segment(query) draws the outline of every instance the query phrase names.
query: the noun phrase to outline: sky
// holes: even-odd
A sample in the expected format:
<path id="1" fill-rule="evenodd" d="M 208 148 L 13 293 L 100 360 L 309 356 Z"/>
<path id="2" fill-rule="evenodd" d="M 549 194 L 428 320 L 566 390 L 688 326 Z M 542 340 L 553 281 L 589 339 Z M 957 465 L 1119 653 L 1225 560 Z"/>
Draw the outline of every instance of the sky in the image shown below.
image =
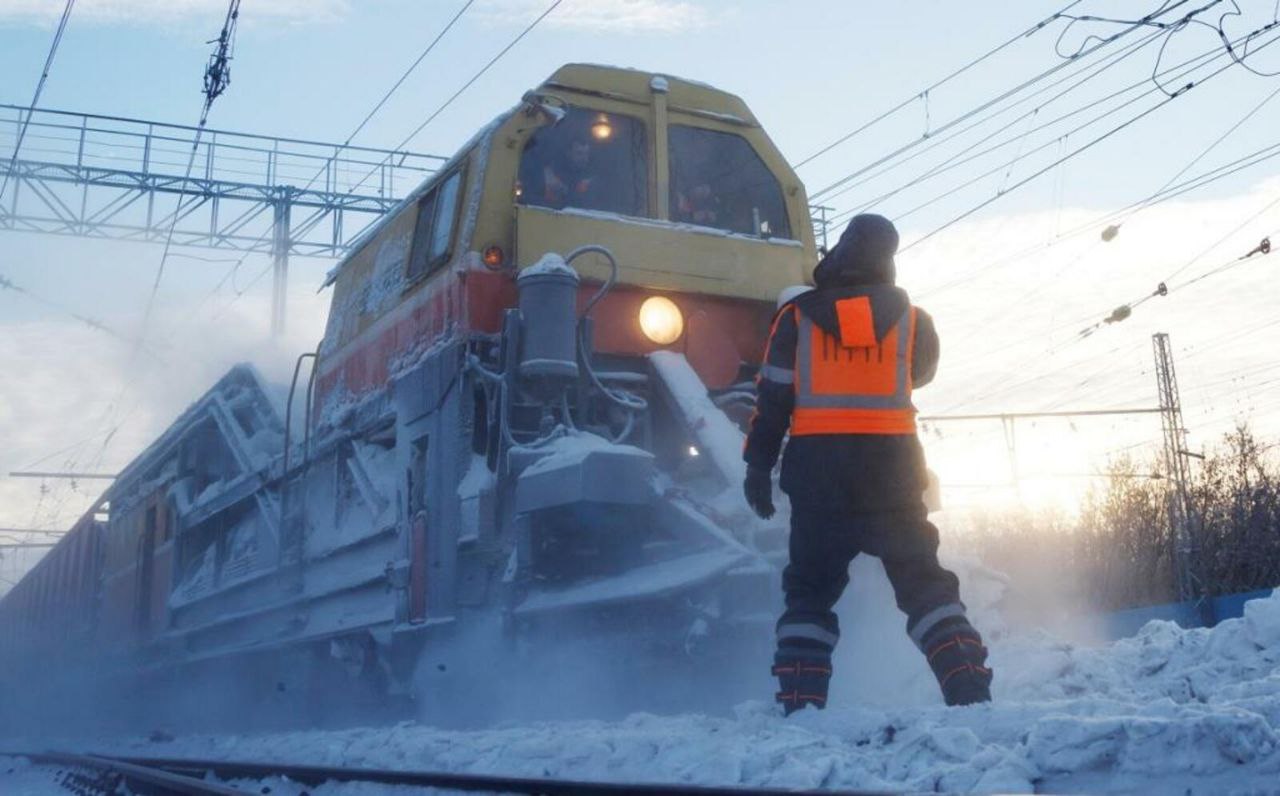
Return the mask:
<path id="1" fill-rule="evenodd" d="M 916 400 L 925 415 L 1155 406 L 1151 334 L 1171 333 L 1191 444 L 1197 450 L 1246 417 L 1263 436 L 1280 434 L 1275 361 L 1275 261 L 1261 256 L 1184 288 L 1177 285 L 1254 248 L 1264 234 L 1280 231 L 1280 180 L 1273 160 L 1126 217 L 1115 240 L 1103 243 L 1093 222 L 1158 190 L 1276 143 L 1280 56 L 1251 41 L 1245 62 L 1180 76 L 1174 66 L 1221 45 L 1217 29 L 1195 23 L 1177 31 L 1143 28 L 1091 56 L 1089 48 L 1126 27 L 1122 22 L 1056 19 L 941 86 L 925 88 L 1059 10 L 1067 1 L 866 3 L 829 0 L 714 2 L 710 0 L 566 0 L 408 144 L 416 151 L 446 155 L 565 62 L 612 63 L 702 80 L 742 96 L 806 183 L 810 196 L 909 144 L 913 150 L 818 199 L 838 211 L 869 207 L 896 219 L 903 233 L 899 280 L 936 319 L 944 342 L 941 374 Z M 58 310 L 0 289 L 0 527 L 65 528 L 85 508 L 96 486 L 7 478 L 12 469 L 71 467 L 110 472 L 123 466 L 234 361 L 251 360 L 277 379 L 322 335 L 329 293 L 316 291 L 332 260 L 295 258 L 291 273 L 288 335 L 276 342 L 268 337 L 269 279 L 238 297 L 225 285 L 226 264 L 182 257 L 169 262 L 142 350 L 69 317 L 86 314 L 127 336 L 136 335 L 161 256 L 157 246 L 0 232 L 0 275 L 59 304 Z M 243 3 L 230 87 L 212 108 L 209 125 L 222 129 L 341 142 L 465 0 L 249 0 Z M 41 107 L 190 124 L 198 119 L 202 70 L 226 10 L 223 0 L 79 0 L 41 98 Z M 1071 504 L 1118 452 L 1146 453 L 1159 438 L 1158 417 L 1020 421 L 1014 429 L 1021 490 L 1013 489 L 1005 436 L 998 421 L 943 421 L 926 426 L 927 449 L 949 507 Z M 389 148 L 400 141 L 548 6 L 543 0 L 477 0 L 354 142 Z M 0 103 L 28 104 L 63 4 L 57 0 L 0 0 Z M 950 122 L 1032 76 L 1057 68 L 1050 82 L 1113 52 L 1117 61 L 1059 101 L 1048 92 L 958 137 Z M 1270 0 L 1253 0 L 1237 16 L 1227 1 L 1203 16 L 1233 39 L 1276 19 Z M 1174 292 L 1083 338 L 1079 332 L 1180 269 Z M 1132 21 L 1160 6 L 1156 0 L 1083 0 L 1071 13 Z M 809 156 L 904 101 L 903 109 L 811 161 Z M 244 273 L 256 273 L 266 260 L 254 256 Z"/>

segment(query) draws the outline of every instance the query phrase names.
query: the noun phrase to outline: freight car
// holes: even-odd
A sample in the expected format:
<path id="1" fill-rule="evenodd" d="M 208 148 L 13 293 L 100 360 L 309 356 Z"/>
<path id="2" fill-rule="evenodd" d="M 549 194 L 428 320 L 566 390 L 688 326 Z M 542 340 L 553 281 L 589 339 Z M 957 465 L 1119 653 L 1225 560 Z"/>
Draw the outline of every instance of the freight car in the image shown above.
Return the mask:
<path id="1" fill-rule="evenodd" d="M 309 694 L 336 669 L 373 692 L 410 691 L 440 672 L 474 671 L 537 646 L 617 642 L 683 660 L 751 638 L 768 644 L 778 560 L 785 551 L 784 519 L 762 524 L 740 500 L 742 424 L 751 411 L 753 380 L 779 294 L 806 281 L 817 254 L 803 185 L 739 98 L 699 83 L 646 72 L 569 64 L 488 125 L 398 207 L 368 231 L 327 278 L 334 292 L 327 327 L 317 350 L 300 356 L 289 390 L 271 389 L 247 364 L 233 368 L 116 478 L 99 507 L 0 607 L 5 634 L 51 620 L 25 594 L 47 592 L 48 571 L 64 572 L 67 545 L 88 553 L 61 608 L 77 618 L 77 654 L 100 672 L 168 673 L 258 656 L 264 684 Z M 477 654 L 469 629 L 485 626 L 505 646 Z M 3 655 L 10 674 L 31 661 L 16 636 Z"/>

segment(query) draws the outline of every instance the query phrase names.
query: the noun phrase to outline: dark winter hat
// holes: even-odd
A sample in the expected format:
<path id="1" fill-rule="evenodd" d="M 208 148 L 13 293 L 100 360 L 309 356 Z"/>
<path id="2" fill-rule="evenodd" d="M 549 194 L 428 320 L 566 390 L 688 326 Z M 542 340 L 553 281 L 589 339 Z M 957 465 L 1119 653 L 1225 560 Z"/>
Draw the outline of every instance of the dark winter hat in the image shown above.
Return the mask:
<path id="1" fill-rule="evenodd" d="M 837 243 L 817 265 L 813 273 L 815 285 L 820 288 L 861 284 L 893 284 L 896 278 L 895 255 L 899 245 L 899 235 L 891 220 L 876 214 L 859 214 L 852 218 Z"/>

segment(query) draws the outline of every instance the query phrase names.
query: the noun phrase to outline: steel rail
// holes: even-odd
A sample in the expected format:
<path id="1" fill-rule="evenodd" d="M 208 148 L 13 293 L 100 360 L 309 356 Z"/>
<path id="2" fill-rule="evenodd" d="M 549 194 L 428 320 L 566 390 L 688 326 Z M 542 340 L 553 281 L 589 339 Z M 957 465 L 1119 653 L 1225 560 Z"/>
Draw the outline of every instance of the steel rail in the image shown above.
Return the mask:
<path id="1" fill-rule="evenodd" d="M 0 752 L 0 756 L 24 757 L 34 762 L 94 768 L 147 782 L 154 788 L 177 787 L 186 789 L 159 793 L 240 794 L 245 791 L 208 781 L 210 775 L 224 781 L 248 780 L 259 781 L 282 778 L 313 787 L 326 782 L 363 783 L 457 790 L 461 791 L 549 796 L 594 796 L 598 794 L 634 794 L 638 796 L 673 796 L 679 794 L 698 796 L 791 796 L 808 793 L 830 796 L 879 796 L 884 791 L 772 788 L 744 786 L 718 786 L 681 783 L 616 783 L 549 778 L 536 778 L 429 771 L 359 768 L 261 762 L 137 757 L 89 754 L 81 755 L 52 752 L 32 754 Z"/>
<path id="2" fill-rule="evenodd" d="M 65 772 L 61 786 L 79 793 L 91 793 L 98 789 L 105 794 L 116 794 L 122 784 L 131 793 L 149 794 L 153 796 L 244 796 L 245 791 L 219 783 L 205 781 L 186 774 L 175 773 L 158 767 L 146 766 L 115 758 L 55 752 L 29 753 L 16 753 L 2 752 L 3 756 L 24 758 L 37 764 L 98 772 L 98 781 L 80 781 L 72 783 L 66 781 L 72 774 Z"/>

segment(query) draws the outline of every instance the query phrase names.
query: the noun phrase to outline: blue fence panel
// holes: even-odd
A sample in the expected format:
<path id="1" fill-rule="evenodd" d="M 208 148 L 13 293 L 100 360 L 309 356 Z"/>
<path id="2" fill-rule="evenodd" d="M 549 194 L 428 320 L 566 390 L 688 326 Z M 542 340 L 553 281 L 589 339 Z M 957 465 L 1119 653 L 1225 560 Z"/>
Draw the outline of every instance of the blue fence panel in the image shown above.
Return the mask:
<path id="1" fill-rule="evenodd" d="M 1269 589 L 1213 598 L 1199 603 L 1187 602 L 1157 605 L 1108 613 L 1102 616 L 1106 637 L 1113 640 L 1133 636 L 1147 623 L 1154 620 L 1172 621 L 1185 628 L 1210 627 L 1224 620 L 1242 617 L 1245 603 L 1251 600 L 1269 597 L 1273 591 Z"/>

